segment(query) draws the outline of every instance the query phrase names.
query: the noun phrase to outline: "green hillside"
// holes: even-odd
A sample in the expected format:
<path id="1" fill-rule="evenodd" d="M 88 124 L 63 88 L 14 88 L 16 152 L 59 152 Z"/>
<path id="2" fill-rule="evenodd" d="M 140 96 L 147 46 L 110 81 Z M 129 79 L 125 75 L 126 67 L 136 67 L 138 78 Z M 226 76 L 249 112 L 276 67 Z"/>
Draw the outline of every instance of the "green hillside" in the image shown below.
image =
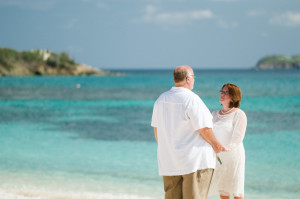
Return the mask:
<path id="1" fill-rule="evenodd" d="M 300 69 L 300 55 L 294 56 L 290 58 L 280 55 L 277 55 L 273 56 L 267 56 L 259 60 L 255 68 L 262 69 Z"/>
<path id="2" fill-rule="evenodd" d="M 0 76 L 30 76 L 39 75 L 52 76 L 59 75 L 63 76 L 74 75 L 105 75 L 110 74 L 99 69 L 93 68 L 89 66 L 81 65 L 69 57 L 68 53 L 55 53 L 48 50 L 34 50 L 18 52 L 18 51 L 8 48 L 0 48 Z"/>

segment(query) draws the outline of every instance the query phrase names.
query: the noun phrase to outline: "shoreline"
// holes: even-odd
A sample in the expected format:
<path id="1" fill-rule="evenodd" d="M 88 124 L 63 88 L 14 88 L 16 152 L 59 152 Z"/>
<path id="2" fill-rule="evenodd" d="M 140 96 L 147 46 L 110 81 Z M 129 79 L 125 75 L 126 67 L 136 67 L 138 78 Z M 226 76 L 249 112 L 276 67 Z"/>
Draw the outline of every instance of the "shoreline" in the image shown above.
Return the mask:
<path id="1" fill-rule="evenodd" d="M 119 194 L 104 193 L 90 192 L 84 192 L 66 191 L 62 191 L 40 190 L 36 189 L 36 190 L 21 188 L 23 189 L 13 190 L 9 190 L 5 191 L 2 189 L 0 189 L 0 198 L 3 199 L 80 199 L 84 198 L 93 199 L 154 199 L 156 198 L 147 197 L 143 197 L 135 195 Z"/>

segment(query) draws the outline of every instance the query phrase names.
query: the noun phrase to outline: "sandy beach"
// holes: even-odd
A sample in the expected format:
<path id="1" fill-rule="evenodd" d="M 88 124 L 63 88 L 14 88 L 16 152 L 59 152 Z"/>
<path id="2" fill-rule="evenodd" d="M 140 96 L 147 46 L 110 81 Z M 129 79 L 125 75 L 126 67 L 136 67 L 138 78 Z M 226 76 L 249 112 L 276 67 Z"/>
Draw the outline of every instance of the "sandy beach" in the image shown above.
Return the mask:
<path id="1" fill-rule="evenodd" d="M 58 191 L 42 190 L 24 190 L 20 189 L 22 190 L 12 190 L 6 191 L 0 190 L 0 198 L 3 199 L 86 199 L 84 198 L 93 199 L 156 199 L 154 198 L 148 197 L 144 197 L 129 195 L 117 194 L 119 195 L 107 194 L 100 193 L 80 192 L 62 192 Z"/>

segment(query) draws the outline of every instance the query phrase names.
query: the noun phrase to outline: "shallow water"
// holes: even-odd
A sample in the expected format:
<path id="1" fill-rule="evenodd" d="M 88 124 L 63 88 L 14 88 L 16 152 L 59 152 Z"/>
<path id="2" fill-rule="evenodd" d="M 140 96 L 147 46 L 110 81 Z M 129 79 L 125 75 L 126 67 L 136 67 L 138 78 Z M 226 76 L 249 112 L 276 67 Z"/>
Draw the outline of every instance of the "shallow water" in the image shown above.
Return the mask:
<path id="1" fill-rule="evenodd" d="M 157 97 L 172 86 L 172 71 L 126 71 L 127 76 L 109 77 L 48 77 L 0 78 L 0 118 L 1 122 L 0 143 L 0 196 L 6 198 L 21 197 L 48 198 L 163 198 L 163 190 L 162 181 L 158 174 L 156 158 L 156 145 L 150 125 L 153 104 Z M 218 101 L 219 91 L 223 84 L 229 82 L 237 84 L 242 90 L 243 99 L 241 107 L 248 116 L 248 126 L 244 142 L 246 153 L 246 171 L 245 194 L 246 198 L 260 198 L 264 199 L 283 198 L 298 198 L 300 187 L 299 159 L 300 143 L 300 71 L 275 71 L 231 70 L 227 71 L 214 70 L 210 71 L 195 71 L 196 79 L 194 89 L 211 111 L 221 108 Z M 77 84 L 81 85 L 80 89 L 75 88 Z"/>

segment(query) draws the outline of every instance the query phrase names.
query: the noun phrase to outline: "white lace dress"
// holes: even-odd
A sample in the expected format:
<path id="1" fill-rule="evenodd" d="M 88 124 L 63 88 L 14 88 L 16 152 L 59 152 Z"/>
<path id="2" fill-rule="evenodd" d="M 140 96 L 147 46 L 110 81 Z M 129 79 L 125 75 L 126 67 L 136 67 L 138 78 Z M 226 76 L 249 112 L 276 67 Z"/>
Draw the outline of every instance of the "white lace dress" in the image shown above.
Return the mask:
<path id="1" fill-rule="evenodd" d="M 238 109 L 231 113 L 225 115 L 221 115 L 218 110 L 212 113 L 214 125 L 213 130 L 217 139 L 221 142 L 222 145 L 232 149 L 228 152 L 222 152 L 218 154 L 222 162 L 222 165 L 217 161 L 216 167 L 213 176 L 212 182 L 210 188 L 209 195 L 213 195 L 220 194 L 224 196 L 244 197 L 244 187 L 245 165 L 245 152 L 243 142 L 247 124 L 247 118 L 245 114 L 242 110 Z"/>

